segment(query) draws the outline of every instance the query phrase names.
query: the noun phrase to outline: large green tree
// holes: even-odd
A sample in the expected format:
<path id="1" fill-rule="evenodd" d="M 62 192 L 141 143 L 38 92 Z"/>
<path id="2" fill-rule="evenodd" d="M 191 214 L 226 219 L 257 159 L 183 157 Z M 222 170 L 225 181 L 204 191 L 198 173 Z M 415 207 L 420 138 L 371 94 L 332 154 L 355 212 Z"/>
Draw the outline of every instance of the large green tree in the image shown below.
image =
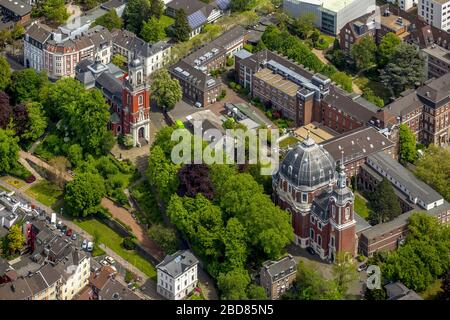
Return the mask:
<path id="1" fill-rule="evenodd" d="M 130 31 L 136 34 L 139 34 L 141 30 L 144 21 L 146 21 L 150 18 L 151 14 L 151 5 L 149 0 L 129 0 L 126 6 L 123 14 L 123 18 L 126 28 Z"/>
<path id="2" fill-rule="evenodd" d="M 372 208 L 369 218 L 372 224 L 376 224 L 385 222 L 393 219 L 402 213 L 399 201 L 391 184 L 385 177 L 375 188 L 374 192 L 370 194 L 369 201 Z"/>
<path id="3" fill-rule="evenodd" d="M 19 149 L 18 142 L 19 138 L 15 134 L 14 130 L 10 129 L 0 129 L 0 173 L 7 173 L 16 167 L 18 161 L 19 153 L 18 155 Z"/>
<path id="4" fill-rule="evenodd" d="M 157 18 L 153 17 L 151 17 L 148 21 L 144 21 L 143 24 L 141 32 L 141 37 L 146 41 L 152 43 L 158 42 L 166 37 L 166 35 L 164 27 Z"/>
<path id="5" fill-rule="evenodd" d="M 381 38 L 380 44 L 378 48 L 379 60 L 379 66 L 382 67 L 386 65 L 391 59 L 397 47 L 402 43 L 401 39 L 394 33 L 390 32 L 385 35 Z"/>
<path id="6" fill-rule="evenodd" d="M 410 128 L 405 124 L 401 124 L 399 127 L 399 151 L 400 161 L 414 163 L 417 157 L 416 141 L 416 137 Z"/>
<path id="7" fill-rule="evenodd" d="M 67 10 L 65 6 L 65 1 L 63 0 L 44 0 L 43 5 L 42 3 L 42 8 L 44 16 L 49 20 L 55 23 L 60 24 L 64 23 L 69 17 L 70 15 Z"/>
<path id="8" fill-rule="evenodd" d="M 345 296 L 348 289 L 350 283 L 358 278 L 358 274 L 356 265 L 354 260 L 351 255 L 346 252 L 341 252 L 336 255 L 336 260 L 333 266 L 332 271 L 337 288 L 341 296 Z"/>
<path id="9" fill-rule="evenodd" d="M 12 254 L 21 249 L 22 249 L 25 244 L 25 237 L 20 226 L 21 225 L 15 224 L 9 230 L 7 237 L 8 248 L 10 252 L 10 254 Z"/>
<path id="10" fill-rule="evenodd" d="M 221 273 L 218 277 L 218 287 L 221 293 L 221 299 L 226 300 L 244 300 L 248 298 L 247 293 L 247 288 L 250 283 L 250 278 L 247 271 L 244 269 L 235 269 L 227 273 Z"/>
<path id="11" fill-rule="evenodd" d="M 175 193 L 178 187 L 178 173 L 179 165 L 173 164 L 171 160 L 164 153 L 163 149 L 158 145 L 157 145 L 152 148 L 151 153 L 149 159 L 149 165 L 148 169 L 147 176 L 151 184 L 155 187 L 163 201 L 168 202 L 172 194 Z"/>
<path id="12" fill-rule="evenodd" d="M 70 214 L 76 217 L 86 217 L 97 212 L 99 206 L 102 198 L 106 193 L 103 179 L 100 175 L 91 173 L 78 173 L 73 180 L 68 183 L 67 182 L 64 199 Z"/>
<path id="13" fill-rule="evenodd" d="M 382 82 L 386 87 L 391 89 L 393 93 L 397 95 L 407 89 L 412 88 L 417 84 L 421 84 L 426 80 L 425 63 L 425 59 L 420 52 L 419 49 L 412 45 L 406 43 L 402 43 L 396 47 L 395 50 L 386 66 L 380 72 L 380 78 Z"/>
<path id="14" fill-rule="evenodd" d="M 303 13 L 296 19 L 294 21 L 292 25 L 293 30 L 295 34 L 299 36 L 300 38 L 305 39 L 309 38 L 312 33 L 315 29 L 315 15 L 312 13 Z"/>
<path id="15" fill-rule="evenodd" d="M 152 96 L 155 101 L 159 107 L 165 108 L 165 110 L 170 110 L 174 107 L 177 102 L 181 100 L 182 96 L 182 90 L 178 80 L 171 78 L 169 72 L 165 69 L 160 69 L 154 73 L 153 77 L 153 81 L 151 85 Z"/>
<path id="16" fill-rule="evenodd" d="M 376 61 L 376 54 L 377 48 L 373 37 L 368 36 L 364 36 L 360 41 L 352 45 L 351 50 L 351 56 L 355 63 L 358 70 L 364 70 L 369 68 L 375 65 Z"/>
<path id="17" fill-rule="evenodd" d="M 176 233 L 174 229 L 166 227 L 160 224 L 152 224 L 148 231 L 148 236 L 152 239 L 164 250 L 165 254 L 172 254 L 177 251 L 178 245 L 178 241 Z"/>
<path id="18" fill-rule="evenodd" d="M 4 91 L 8 86 L 10 82 L 11 73 L 9 64 L 5 57 L 1 56 L 0 57 L 0 91 Z"/>
<path id="19" fill-rule="evenodd" d="M 231 0 L 230 3 L 230 8 L 232 12 L 240 12 L 245 11 L 249 9 L 251 5 L 251 1 L 247 0 Z"/>
<path id="20" fill-rule="evenodd" d="M 123 25 L 123 21 L 122 20 L 118 15 L 115 9 L 109 11 L 95 20 L 92 26 L 99 25 L 103 26 L 109 30 L 111 30 L 115 28 L 117 29 L 121 29 Z"/>
<path id="21" fill-rule="evenodd" d="M 22 70 L 13 72 L 11 78 L 11 84 L 9 90 L 10 90 L 12 99 L 14 104 L 16 104 L 27 101 L 39 101 L 39 95 L 42 88 L 49 83 L 47 76 L 44 72 L 38 73 L 33 69 L 26 69 Z"/>
<path id="22" fill-rule="evenodd" d="M 182 42 L 189 40 L 191 31 L 191 29 L 189 25 L 186 13 L 184 9 L 179 9 L 176 14 L 175 21 L 173 25 L 173 36 L 177 41 Z"/>
<path id="23" fill-rule="evenodd" d="M 450 202 L 450 150 L 432 145 L 431 145 L 425 150 L 425 154 L 417 160 L 415 174 L 423 181 L 428 184 L 442 195 L 446 200 Z"/>
<path id="24" fill-rule="evenodd" d="M 38 102 L 30 102 L 26 106 L 28 113 L 28 119 L 25 131 L 20 138 L 26 139 L 24 140 L 34 141 L 44 134 L 46 128 L 48 124 L 48 120 L 44 113 L 42 104 Z"/>
<path id="25" fill-rule="evenodd" d="M 250 284 L 247 290 L 247 293 L 248 299 L 253 300 L 267 300 L 268 298 L 264 288 L 262 286 L 253 284 Z"/>
<path id="26" fill-rule="evenodd" d="M 164 12 L 164 2 L 161 0 L 150 0 L 150 14 L 151 16 L 156 18 L 157 20 L 160 19 Z"/>

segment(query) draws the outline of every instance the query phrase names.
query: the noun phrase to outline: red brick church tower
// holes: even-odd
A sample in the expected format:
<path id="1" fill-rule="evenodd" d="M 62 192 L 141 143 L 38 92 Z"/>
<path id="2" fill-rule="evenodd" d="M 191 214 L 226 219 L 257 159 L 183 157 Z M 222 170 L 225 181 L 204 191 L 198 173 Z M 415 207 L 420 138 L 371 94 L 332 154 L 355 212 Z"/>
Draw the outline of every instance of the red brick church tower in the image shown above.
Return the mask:
<path id="1" fill-rule="evenodd" d="M 142 62 L 139 58 L 135 58 L 129 65 L 129 72 L 128 76 L 124 81 L 122 90 L 123 112 L 123 117 L 122 121 L 123 125 L 123 132 L 131 134 L 133 138 L 134 146 L 141 146 L 149 142 L 150 132 L 150 93 L 149 88 L 144 79 L 144 70 Z"/>
<path id="2" fill-rule="evenodd" d="M 334 261 L 337 253 L 342 252 L 356 253 L 356 223 L 353 212 L 354 195 L 346 184 L 346 173 L 341 165 L 338 175 L 336 171 L 336 163 L 330 154 L 321 146 L 316 144 L 312 138 L 309 137 L 288 152 L 280 164 L 279 169 L 273 178 L 274 202 L 290 213 L 296 244 L 303 248 L 310 247 L 324 260 Z"/>

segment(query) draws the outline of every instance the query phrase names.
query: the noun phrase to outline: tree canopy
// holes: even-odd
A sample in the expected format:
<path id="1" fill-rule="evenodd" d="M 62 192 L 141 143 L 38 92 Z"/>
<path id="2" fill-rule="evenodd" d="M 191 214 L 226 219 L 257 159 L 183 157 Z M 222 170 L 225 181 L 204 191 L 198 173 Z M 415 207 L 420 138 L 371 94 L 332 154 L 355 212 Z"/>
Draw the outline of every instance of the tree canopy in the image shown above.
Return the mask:
<path id="1" fill-rule="evenodd" d="M 390 61 L 396 49 L 402 42 L 401 39 L 394 33 L 390 32 L 385 35 L 381 38 L 380 44 L 378 48 L 379 58 L 379 66 L 383 67 L 384 66 Z"/>
<path id="2" fill-rule="evenodd" d="M 43 87 L 49 83 L 47 76 L 45 72 L 38 73 L 33 69 L 26 69 L 22 70 L 13 72 L 11 78 L 11 84 L 9 89 L 11 93 L 11 97 L 14 104 L 29 101 L 39 101 L 40 92 Z"/>
<path id="3" fill-rule="evenodd" d="M 144 21 L 143 24 L 140 36 L 146 41 L 152 43 L 158 42 L 166 37 L 166 35 L 164 27 L 157 18 L 153 17 L 151 17 L 148 21 Z"/>
<path id="4" fill-rule="evenodd" d="M 112 9 L 105 14 L 101 16 L 94 21 L 93 26 L 98 25 L 100 25 L 106 28 L 111 31 L 113 28 L 121 29 L 123 25 L 123 21 L 122 20 L 118 15 L 115 9 Z"/>
<path id="5" fill-rule="evenodd" d="M 37 140 L 39 137 L 43 135 L 48 124 L 48 119 L 45 114 L 43 108 L 42 104 L 38 102 L 32 102 L 26 104 L 27 111 L 28 115 L 28 121 L 25 129 L 23 134 L 21 138 L 26 140 L 33 141 Z"/>
<path id="6" fill-rule="evenodd" d="M 351 50 L 351 54 L 352 58 L 355 62 L 356 66 L 359 70 L 365 70 L 375 65 L 376 59 L 376 55 L 377 47 L 374 40 L 372 36 L 364 36 L 360 41 L 352 45 Z"/>
<path id="7" fill-rule="evenodd" d="M 186 13 L 184 9 L 181 9 L 177 11 L 175 19 L 175 23 L 173 25 L 173 36 L 177 41 L 182 42 L 189 40 L 191 31 L 191 29 L 189 25 Z"/>
<path id="8" fill-rule="evenodd" d="M 231 0 L 230 3 L 230 8 L 232 12 L 240 12 L 248 10 L 251 8 L 251 1 L 247 0 Z"/>
<path id="9" fill-rule="evenodd" d="M 6 58 L 2 56 L 0 56 L 0 91 L 4 91 L 8 86 L 10 82 L 11 73 L 10 68 L 10 66 Z"/>
<path id="10" fill-rule="evenodd" d="M 122 16 L 126 29 L 136 34 L 140 34 L 141 29 L 144 21 L 146 21 L 150 18 L 151 14 L 151 5 L 149 0 L 129 0 L 126 6 Z"/>
<path id="11" fill-rule="evenodd" d="M 53 22 L 58 24 L 62 24 L 68 19 L 70 15 L 67 10 L 65 6 L 65 1 L 63 0 L 44 0 L 43 4 L 42 5 L 42 11 L 45 17 L 49 20 Z"/>
<path id="12" fill-rule="evenodd" d="M 152 96 L 154 100 L 155 100 L 159 107 L 164 107 L 168 110 L 170 110 L 174 107 L 177 102 L 181 100 L 182 96 L 182 90 L 178 80 L 170 78 L 170 75 L 166 69 L 161 69 L 156 71 L 153 75 L 153 81 L 151 85 Z"/>
<path id="13" fill-rule="evenodd" d="M 19 155 L 19 150 L 18 141 L 19 139 L 15 133 L 12 129 L 0 129 L 0 172 L 5 173 L 9 172 L 16 167 Z"/>
<path id="14" fill-rule="evenodd" d="M 374 192 L 369 195 L 369 200 L 372 210 L 369 217 L 371 224 L 376 224 L 385 222 L 393 219 L 402 213 L 399 201 L 391 184 L 385 177 L 375 188 Z"/>
<path id="15" fill-rule="evenodd" d="M 399 127 L 399 149 L 400 161 L 414 163 L 417 157 L 416 142 L 416 137 L 409 127 L 405 124 L 401 124 Z"/>
<path id="16" fill-rule="evenodd" d="M 10 227 L 7 237 L 8 248 L 11 254 L 21 249 L 25 244 L 25 237 L 20 226 L 21 225 L 16 224 Z"/>

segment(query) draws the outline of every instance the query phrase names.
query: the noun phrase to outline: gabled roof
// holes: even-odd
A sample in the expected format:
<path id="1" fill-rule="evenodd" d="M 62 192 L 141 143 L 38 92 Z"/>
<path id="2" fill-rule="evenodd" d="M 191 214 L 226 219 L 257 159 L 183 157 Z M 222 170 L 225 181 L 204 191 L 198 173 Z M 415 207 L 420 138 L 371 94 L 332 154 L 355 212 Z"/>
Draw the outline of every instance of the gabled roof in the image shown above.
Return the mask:
<path id="1" fill-rule="evenodd" d="M 36 22 L 31 25 L 26 31 L 27 35 L 35 40 L 40 43 L 43 44 L 51 37 L 52 33 L 52 32 L 51 28 L 44 24 L 43 24 Z"/>
<path id="2" fill-rule="evenodd" d="M 22 17 L 30 13 L 32 9 L 32 7 L 27 3 L 20 0 L 0 0 L 0 7 L 3 7 L 12 12 L 18 16 Z"/>
<path id="3" fill-rule="evenodd" d="M 157 265 L 157 268 L 168 274 L 174 278 L 176 278 L 184 273 L 188 269 L 194 266 L 199 262 L 195 256 L 188 250 L 181 250 L 171 255 L 167 255 L 161 263 Z"/>

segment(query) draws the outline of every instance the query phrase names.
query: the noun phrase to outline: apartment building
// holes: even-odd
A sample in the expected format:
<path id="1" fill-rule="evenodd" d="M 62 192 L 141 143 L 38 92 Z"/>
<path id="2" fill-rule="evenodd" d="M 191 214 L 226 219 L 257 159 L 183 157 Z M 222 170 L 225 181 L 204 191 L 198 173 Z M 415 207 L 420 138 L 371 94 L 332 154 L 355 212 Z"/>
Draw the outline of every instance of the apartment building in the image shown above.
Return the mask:
<path id="1" fill-rule="evenodd" d="M 295 280 L 297 271 L 295 259 L 290 255 L 277 261 L 268 261 L 264 263 L 261 269 L 260 274 L 260 284 L 265 290 L 268 297 L 273 300 L 278 299 L 290 288 L 292 284 Z"/>
<path id="2" fill-rule="evenodd" d="M 19 0 L 0 0 L 0 12 L 3 17 L 14 23 L 18 23 L 23 24 L 27 23 L 31 18 L 32 6 L 26 2 Z"/>
<path id="3" fill-rule="evenodd" d="M 450 102 L 449 98 L 450 90 L 450 74 L 448 73 L 438 78 L 429 80 L 422 86 L 415 90 L 412 89 L 404 92 L 400 97 L 385 107 L 383 111 L 396 117 L 398 123 L 402 123 L 407 124 L 417 137 L 418 142 L 426 144 L 433 144 L 439 146 L 445 146 L 449 144 L 450 134 Z"/>
<path id="4" fill-rule="evenodd" d="M 446 0 L 418 0 L 417 11 L 418 16 L 423 18 L 430 25 L 440 29 L 446 31 L 450 30 L 450 1 Z"/>
<path id="5" fill-rule="evenodd" d="M 157 292 L 166 298 L 172 300 L 179 300 L 183 299 L 193 291 L 197 285 L 198 279 L 198 260 L 189 250 L 182 251 L 180 250 L 173 254 L 166 256 L 164 260 L 161 263 L 157 265 Z"/>
<path id="6" fill-rule="evenodd" d="M 70 300 L 87 285 L 90 274 L 90 259 L 83 251 L 73 250 L 60 261 L 60 262 L 55 265 L 55 269 L 62 277 L 62 281 L 58 289 L 58 300 Z"/>
<path id="7" fill-rule="evenodd" d="M 433 78 L 438 78 L 450 72 L 450 50 L 440 46 L 434 44 L 430 46 L 421 50 L 424 54 L 426 61 L 427 75 L 429 79 L 435 77 Z"/>
<path id="8" fill-rule="evenodd" d="M 416 6 L 419 0 L 386 0 L 390 3 L 398 5 L 399 8 L 404 11 L 407 11 L 411 9 L 415 6 Z"/>

